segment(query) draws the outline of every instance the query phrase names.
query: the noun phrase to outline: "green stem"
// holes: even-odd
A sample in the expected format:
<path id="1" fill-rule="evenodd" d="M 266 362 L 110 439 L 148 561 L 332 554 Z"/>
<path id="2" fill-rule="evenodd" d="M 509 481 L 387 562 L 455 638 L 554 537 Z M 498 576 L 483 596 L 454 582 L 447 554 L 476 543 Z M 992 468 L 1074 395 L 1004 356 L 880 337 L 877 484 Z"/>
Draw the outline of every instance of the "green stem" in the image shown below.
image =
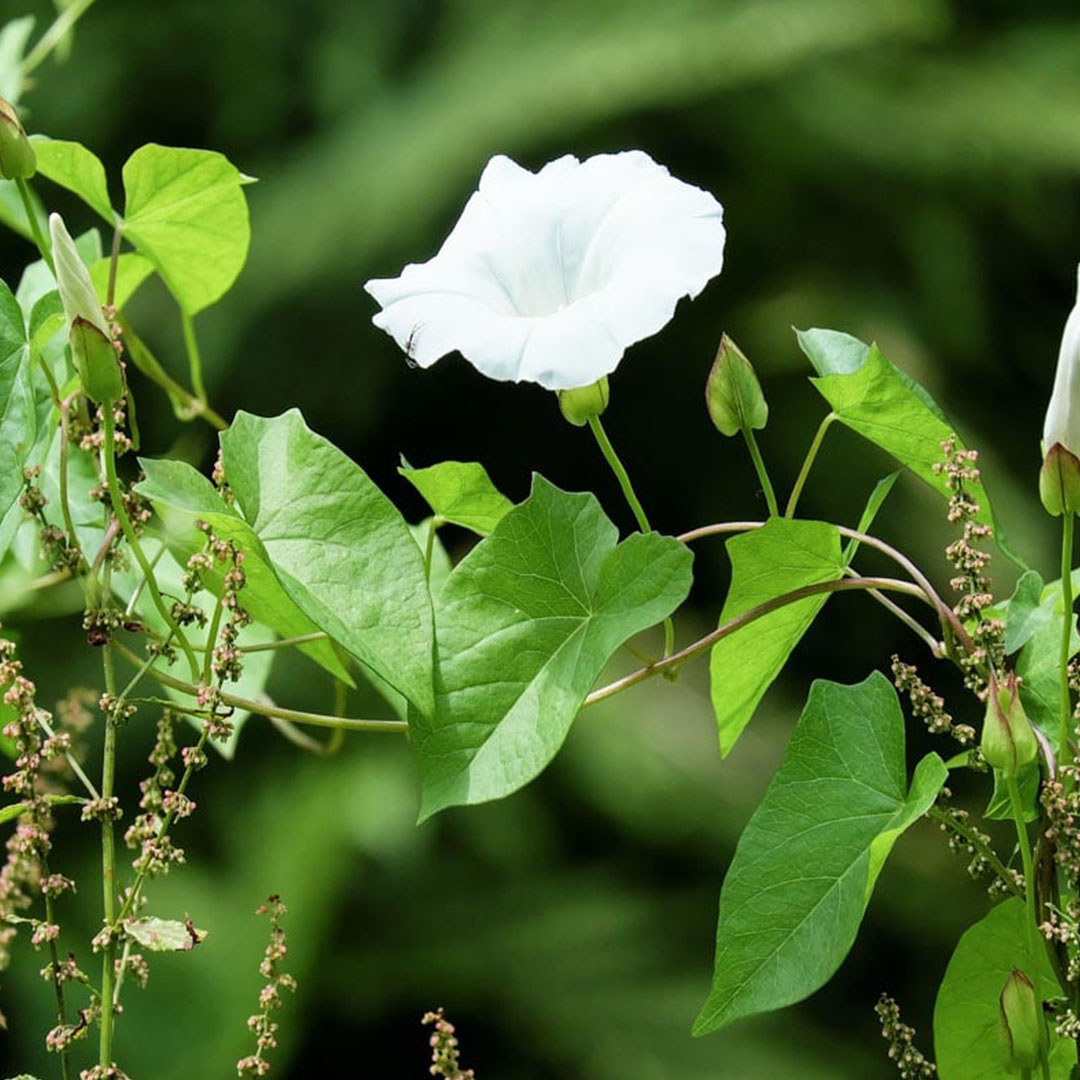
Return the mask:
<path id="1" fill-rule="evenodd" d="M 103 953 L 99 1055 L 99 1064 L 103 1071 L 111 1068 L 113 1063 L 114 990 L 115 970 L 115 939 L 110 931 Z M 115 922 L 115 840 L 113 819 L 106 810 L 101 817 L 102 839 L 103 916 L 105 926 L 111 929 Z M 116 737 L 115 712 L 110 709 L 106 714 L 101 791 L 103 801 L 113 797 L 115 775 Z M 103 649 L 103 658 L 106 693 L 115 698 L 116 689 L 113 646 L 107 643 Z"/>
<path id="2" fill-rule="evenodd" d="M 920 587 L 901 580 L 875 577 L 859 577 L 834 580 L 804 586 L 766 601 L 721 624 L 718 628 L 680 651 L 639 669 L 605 686 L 591 692 L 584 701 L 584 707 L 601 701 L 653 676 L 676 670 L 688 661 L 710 649 L 717 642 L 776 610 L 809 597 L 831 592 L 867 590 L 872 589 L 894 591 L 922 598 L 924 592 Z"/>
<path id="3" fill-rule="evenodd" d="M 16 179 L 16 184 L 27 218 L 32 237 L 38 250 L 53 276 L 55 277 L 55 272 L 50 245 L 42 233 L 38 219 L 30 194 L 29 186 L 26 180 L 20 177 Z"/>
<path id="4" fill-rule="evenodd" d="M 107 402 L 101 406 L 104 429 L 104 455 L 107 482 L 113 511 L 144 575 L 147 588 L 158 612 L 175 637 L 187 657 L 193 680 L 199 680 L 199 665 L 191 646 L 166 605 L 157 586 L 152 567 L 141 547 L 127 514 L 116 470 L 115 455 L 115 421 L 113 415 L 113 403 Z"/>
<path id="5" fill-rule="evenodd" d="M 836 417 L 835 412 L 830 412 L 822 421 L 815 434 L 803 462 L 787 503 L 785 511 L 785 517 L 793 519 L 798 501 L 814 462 L 829 428 Z"/>
<path id="6" fill-rule="evenodd" d="M 975 831 L 966 827 L 959 821 L 942 811 L 936 806 L 932 806 L 927 812 L 927 817 L 940 823 L 957 834 L 977 851 L 993 870 L 1005 887 L 1015 895 L 1020 896 L 1020 890 L 1015 883 L 1013 877 L 997 855 L 978 835 Z"/>
<path id="7" fill-rule="evenodd" d="M 429 521 L 429 526 L 426 541 L 424 555 L 424 566 L 426 579 L 430 582 L 430 574 L 436 533 L 440 520 L 438 517 L 433 515 Z"/>
<path id="8" fill-rule="evenodd" d="M 60 975 L 59 954 L 56 939 L 50 939 L 49 948 L 57 1010 L 58 1024 L 62 1027 L 67 1025 L 63 985 Z M 44 901 L 46 922 L 51 925 L 56 925 L 56 921 L 53 898 L 50 891 L 44 891 Z M 63 1080 L 70 1080 L 70 1063 L 69 1052 L 66 1045 L 61 1052 L 61 1067 Z M 41 859 L 41 872 L 46 879 L 51 875 L 47 858 L 43 855 Z"/>
<path id="9" fill-rule="evenodd" d="M 188 357 L 193 390 L 196 398 L 201 404 L 205 405 L 207 398 L 203 377 L 202 362 L 194 327 L 193 317 L 181 308 L 181 315 L 183 330 L 183 335 Z"/>
<path id="10" fill-rule="evenodd" d="M 123 224 L 117 224 L 114 228 L 110 257 L 106 299 L 106 306 L 111 307 L 115 304 L 115 295 L 118 265 L 123 234 Z"/>
<path id="11" fill-rule="evenodd" d="M 211 678 L 214 653 L 216 646 L 221 619 L 224 608 L 224 589 L 217 599 L 206 639 L 205 653 L 202 680 L 203 684 L 209 686 Z"/>
<path id="12" fill-rule="evenodd" d="M 1022 863 L 1025 882 L 1025 897 L 1030 976 L 1037 1000 L 1040 1004 L 1045 1000 L 1038 970 L 1042 960 L 1039 950 L 1046 947 L 1038 926 L 1036 907 L 1036 887 L 1030 843 L 1024 818 L 1023 806 L 1018 784 L 1015 775 L 1006 775 L 1006 780 Z M 1050 1076 L 1046 1049 L 1042 1054 L 1041 1066 L 1044 1080 L 1050 1080 Z"/>
<path id="13" fill-rule="evenodd" d="M 146 868 L 139 870 L 120 910 L 114 922 L 121 922 L 133 910 L 147 875 Z M 155 839 L 158 844 L 165 838 L 175 818 L 175 808 L 167 812 L 160 825 Z M 195 770 L 194 765 L 187 765 L 176 790 L 176 796 L 184 796 Z M 202 752 L 207 741 L 209 728 L 204 723 L 196 748 L 196 757 Z"/>
<path id="14" fill-rule="evenodd" d="M 93 4 L 95 0 L 74 0 L 57 17 L 23 61 L 20 74 L 22 81 L 37 68 L 49 55 L 78 20 Z"/>
<path id="15" fill-rule="evenodd" d="M 779 515 L 777 500 L 762 456 L 758 447 L 757 442 L 752 430 L 748 427 L 744 427 L 743 432 L 753 463 L 764 493 L 770 517 L 775 517 Z"/>
<path id="16" fill-rule="evenodd" d="M 89 564 L 81 550 L 70 509 L 68 473 L 69 449 L 69 420 L 70 398 L 59 403 L 60 419 L 59 476 L 59 498 L 62 517 L 69 543 L 79 554 L 79 569 L 89 569 Z M 92 602 L 94 597 L 93 585 L 89 585 L 88 591 L 90 595 L 88 599 Z M 42 357 L 42 366 L 48 372 L 47 365 Z"/>
<path id="17" fill-rule="evenodd" d="M 116 321 L 121 330 L 128 355 L 135 367 L 166 392 L 178 416 L 186 422 L 197 416 L 201 417 L 217 430 L 223 430 L 228 426 L 224 419 L 206 403 L 202 401 L 171 377 L 121 313 L 117 313 Z"/>
<path id="18" fill-rule="evenodd" d="M 1063 625 L 1060 650 L 1060 690 L 1061 708 L 1059 742 L 1059 765 L 1069 766 L 1073 759 L 1071 735 L 1072 711 L 1068 671 L 1071 647 L 1073 597 L 1071 576 L 1074 523 L 1072 511 L 1066 510 L 1063 515 L 1063 525 L 1061 559 L 1061 579 L 1063 614 Z"/>
<path id="19" fill-rule="evenodd" d="M 408 726 L 407 721 L 346 718 L 308 712 L 276 706 L 264 701 L 255 701 L 221 691 L 220 698 L 225 705 L 270 718 L 276 717 L 301 724 L 359 732 L 407 733 Z M 175 689 L 196 698 L 200 690 L 196 685 L 183 681 L 153 666 L 149 673 L 161 685 Z M 140 667 L 143 661 L 136 653 L 119 642 L 113 642 L 117 651 L 136 667 Z"/>
<path id="20" fill-rule="evenodd" d="M 634 489 L 628 473 L 607 435 L 599 416 L 589 416 L 588 424 L 604 457 L 616 478 L 642 533 L 648 533 L 653 531 L 643 507 Z M 665 656 L 670 656 L 674 648 L 674 623 L 670 617 L 664 620 Z"/>

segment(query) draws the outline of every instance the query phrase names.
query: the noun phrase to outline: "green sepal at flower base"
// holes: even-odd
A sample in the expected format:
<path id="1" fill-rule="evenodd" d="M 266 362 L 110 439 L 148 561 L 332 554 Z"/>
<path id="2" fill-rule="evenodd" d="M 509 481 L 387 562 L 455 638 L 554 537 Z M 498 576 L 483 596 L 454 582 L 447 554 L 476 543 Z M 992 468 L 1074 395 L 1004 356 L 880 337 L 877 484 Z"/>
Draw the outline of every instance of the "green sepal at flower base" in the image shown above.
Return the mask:
<path id="1" fill-rule="evenodd" d="M 122 374 L 113 340 L 88 319 L 78 316 L 71 323 L 69 340 L 73 361 L 87 396 L 95 403 L 117 400 L 123 397 L 125 392 Z"/>
<path id="2" fill-rule="evenodd" d="M 1004 683 L 999 683 L 991 672 L 986 712 L 981 737 L 981 749 L 987 763 L 1008 777 L 1015 777 L 1021 768 L 1035 761 L 1038 755 L 1038 742 L 1020 699 L 1015 672 L 1010 672 Z"/>
<path id="3" fill-rule="evenodd" d="M 564 418 L 574 426 L 585 427 L 590 419 L 602 415 L 609 404 L 609 385 L 607 375 L 596 382 L 586 386 L 557 392 L 560 409 Z"/>
<path id="4" fill-rule="evenodd" d="M 0 96 L 0 179 L 28 179 L 35 174 L 37 166 L 35 152 L 19 119 L 17 112 L 9 102 Z"/>
<path id="5" fill-rule="evenodd" d="M 57 284 L 69 329 L 69 340 L 74 364 L 87 397 L 96 403 L 114 401 L 124 396 L 124 380 L 110 330 L 87 269 L 61 217 L 54 213 L 49 220 Z"/>
<path id="6" fill-rule="evenodd" d="M 1080 511 L 1080 459 L 1060 443 L 1055 443 L 1046 454 L 1039 475 L 1039 494 L 1044 507 L 1051 516 L 1059 516 L 1066 512 L 1073 513 Z"/>
<path id="7" fill-rule="evenodd" d="M 1033 984 L 1023 971 L 1014 968 L 1003 987 L 999 1000 L 1001 1032 L 1007 1057 L 1007 1069 L 1011 1072 L 1032 1070 L 1038 1066 L 1044 1053 L 1043 1024 L 1041 1009 Z"/>
<path id="8" fill-rule="evenodd" d="M 706 383 L 706 403 L 710 418 L 720 433 L 726 436 L 733 436 L 746 429 L 763 429 L 768 420 L 768 406 L 753 366 L 734 342 L 724 333 Z"/>

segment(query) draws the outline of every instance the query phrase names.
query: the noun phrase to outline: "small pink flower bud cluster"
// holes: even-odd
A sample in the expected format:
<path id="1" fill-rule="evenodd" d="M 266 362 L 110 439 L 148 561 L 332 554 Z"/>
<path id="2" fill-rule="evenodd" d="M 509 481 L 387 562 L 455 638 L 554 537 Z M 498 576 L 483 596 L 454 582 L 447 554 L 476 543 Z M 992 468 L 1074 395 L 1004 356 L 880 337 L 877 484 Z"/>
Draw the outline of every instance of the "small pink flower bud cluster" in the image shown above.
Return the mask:
<path id="1" fill-rule="evenodd" d="M 963 535 L 946 548 L 946 557 L 957 572 L 949 584 L 960 596 L 953 610 L 962 622 L 976 621 L 972 636 L 976 646 L 973 654 L 963 657 L 961 662 L 965 673 L 965 686 L 972 690 L 983 700 L 987 690 L 985 671 L 1002 669 L 1004 658 L 1004 625 L 1001 620 L 984 618 L 982 613 L 994 603 L 988 569 L 991 557 L 980 545 L 993 535 L 990 526 L 977 520 L 981 509 L 966 486 L 980 483 L 977 451 L 961 449 L 954 434 L 942 442 L 944 461 L 933 466 L 934 473 L 944 476 L 950 495 L 948 521 L 963 525 Z"/>
<path id="2" fill-rule="evenodd" d="M 20 506 L 29 517 L 37 521 L 39 539 L 44 557 L 54 570 L 71 572 L 77 569 L 81 561 L 81 554 L 73 537 L 69 537 L 64 531 L 48 521 L 45 511 L 48 501 L 36 482 L 42 472 L 40 466 L 30 466 L 23 469 L 24 489 L 18 500 Z"/>
<path id="3" fill-rule="evenodd" d="M 976 730 L 968 725 L 954 723 L 952 716 L 946 711 L 944 699 L 935 693 L 919 676 L 915 666 L 904 663 L 894 654 L 891 662 L 894 684 L 899 692 L 907 694 L 914 715 L 923 720 L 931 734 L 950 734 L 963 748 L 974 746 L 976 739 Z"/>
<path id="4" fill-rule="evenodd" d="M 941 830 L 946 836 L 949 849 L 952 853 L 969 859 L 967 870 L 973 881 L 989 876 L 991 880 L 988 890 L 991 896 L 997 898 L 1011 894 L 1023 895 L 1025 886 L 1022 874 L 1014 869 L 1007 867 L 994 851 L 990 837 L 971 822 L 969 811 L 954 807 L 950 803 L 952 792 L 945 786 L 940 792 L 936 806 L 940 814 L 939 820 Z"/>
<path id="5" fill-rule="evenodd" d="M 283 1006 L 281 991 L 295 992 L 297 983 L 293 976 L 280 971 L 279 964 L 287 954 L 286 935 L 279 921 L 287 910 L 278 895 L 273 895 L 256 910 L 256 914 L 269 916 L 271 925 L 270 939 L 259 968 L 261 974 L 267 981 L 260 992 L 259 999 L 260 1012 L 248 1018 L 248 1027 L 256 1035 L 256 1052 L 237 1061 L 237 1072 L 240 1077 L 250 1076 L 263 1077 L 269 1072 L 270 1066 L 264 1055 L 277 1046 L 276 1034 L 279 1025 L 270 1019 L 272 1013 Z"/>
<path id="6" fill-rule="evenodd" d="M 1046 827 L 1044 835 L 1049 844 L 1056 862 L 1062 869 L 1067 879 L 1074 881 L 1080 876 L 1080 791 L 1077 786 L 1080 781 L 1080 767 L 1073 765 L 1061 766 L 1056 777 L 1046 779 L 1041 787 L 1040 797 L 1045 813 Z"/>
<path id="7" fill-rule="evenodd" d="M 49 1052 L 62 1053 L 74 1042 L 87 1036 L 92 1022 L 97 1019 L 99 1010 L 95 1007 L 79 1010 L 79 1020 L 74 1024 L 60 1024 L 49 1031 L 46 1037 L 46 1047 Z"/>
<path id="8" fill-rule="evenodd" d="M 434 1029 L 429 1039 L 432 1055 L 429 1073 L 433 1076 L 443 1077 L 447 1080 L 475 1080 L 475 1074 L 473 1069 L 462 1070 L 460 1066 L 458 1044 L 455 1026 L 445 1018 L 443 1007 L 425 1014 L 422 1019 L 423 1024 L 434 1024 Z"/>
<path id="9" fill-rule="evenodd" d="M 914 1045 L 915 1029 L 901 1022 L 899 1006 L 889 995 L 882 994 L 875 1008 L 881 1024 L 883 1038 L 889 1043 L 888 1056 L 896 1064 L 901 1080 L 933 1080 L 937 1075 L 937 1068 Z"/>

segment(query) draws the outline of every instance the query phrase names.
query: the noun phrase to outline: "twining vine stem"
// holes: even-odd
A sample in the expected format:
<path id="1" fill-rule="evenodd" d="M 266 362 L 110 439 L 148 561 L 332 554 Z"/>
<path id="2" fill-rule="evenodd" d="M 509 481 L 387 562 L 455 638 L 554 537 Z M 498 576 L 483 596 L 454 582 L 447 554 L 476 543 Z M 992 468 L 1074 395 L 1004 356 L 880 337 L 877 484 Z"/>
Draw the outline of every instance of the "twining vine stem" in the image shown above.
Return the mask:
<path id="1" fill-rule="evenodd" d="M 947 626 L 969 654 L 976 652 L 976 647 L 966 629 L 955 613 L 943 600 L 923 573 L 909 558 L 887 543 L 874 536 L 840 525 L 834 525 L 841 536 L 858 541 L 879 551 L 901 566 L 920 587 L 929 603 L 936 611 L 943 624 Z M 749 531 L 763 527 L 764 522 L 741 521 L 708 525 L 686 532 L 677 537 L 683 544 L 714 535 Z"/>
<path id="2" fill-rule="evenodd" d="M 705 651 L 724 638 L 772 612 L 803 599 L 832 592 L 878 590 L 899 592 L 925 599 L 925 595 L 921 587 L 902 580 L 879 577 L 844 578 L 808 585 L 781 595 L 754 607 L 724 623 L 716 630 L 681 650 L 653 664 L 641 668 L 589 694 L 583 704 L 588 705 L 601 701 L 653 676 L 678 667 Z"/>

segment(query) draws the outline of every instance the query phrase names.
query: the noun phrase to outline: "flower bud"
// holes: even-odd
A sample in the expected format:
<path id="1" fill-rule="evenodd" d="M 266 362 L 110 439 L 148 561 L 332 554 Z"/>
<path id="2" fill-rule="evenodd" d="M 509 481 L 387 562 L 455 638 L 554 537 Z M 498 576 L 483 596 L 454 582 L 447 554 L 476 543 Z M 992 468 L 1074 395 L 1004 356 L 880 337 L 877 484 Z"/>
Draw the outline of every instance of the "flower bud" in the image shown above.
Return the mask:
<path id="1" fill-rule="evenodd" d="M 1039 475 L 1039 494 L 1044 507 L 1052 516 L 1059 516 L 1064 512 L 1080 512 L 1080 459 L 1060 443 L 1054 443 L 1047 452 Z"/>
<path id="2" fill-rule="evenodd" d="M 586 425 L 591 417 L 602 415 L 608 406 L 609 398 L 609 389 L 608 378 L 605 376 L 593 384 L 583 387 L 558 391 L 558 401 L 563 416 L 571 424 L 581 427 Z"/>
<path id="3" fill-rule="evenodd" d="M 724 333 L 706 383 L 706 404 L 711 419 L 717 429 L 725 436 L 731 436 L 749 428 L 760 429 L 765 427 L 768 416 L 768 407 L 754 369 L 747 358 L 730 338 Z"/>
<path id="4" fill-rule="evenodd" d="M 71 325 L 69 339 L 75 366 L 87 396 L 96 403 L 114 401 L 124 396 L 124 384 L 115 346 L 113 340 L 87 319 L 77 316 Z"/>
<path id="5" fill-rule="evenodd" d="M 109 327 L 88 272 L 60 216 L 54 213 L 49 218 L 57 285 L 69 327 L 69 339 L 74 363 L 87 396 L 96 403 L 117 400 L 124 395 L 123 377 Z"/>
<path id="6" fill-rule="evenodd" d="M 1080 364 L 1080 269 L 1078 269 L 1078 297 L 1066 321 L 1060 346 L 1054 383 L 1044 423 L 1042 449 L 1045 458 L 1040 479 L 1040 496 L 1048 512 L 1055 515 L 1080 508 Z M 1055 451 L 1059 445 L 1073 460 Z"/>
<path id="7" fill-rule="evenodd" d="M 9 179 L 25 179 L 33 176 L 36 171 L 36 154 L 24 130 L 14 107 L 0 96 L 0 178 Z"/>
<path id="8" fill-rule="evenodd" d="M 1020 768 L 1036 760 L 1038 753 L 1038 742 L 1021 703 L 1014 672 L 1010 672 L 1004 684 L 999 683 L 991 671 L 986 711 L 980 744 L 984 758 L 994 768 L 1000 770 L 1007 776 L 1015 776 Z"/>
<path id="9" fill-rule="evenodd" d="M 1043 1022 L 1040 1005 L 1032 983 L 1022 971 L 1014 968 L 1006 981 L 999 997 L 1001 1027 L 1003 1031 L 1007 1057 L 1006 1067 L 1009 1072 L 1034 1069 L 1040 1064 L 1043 1052 Z"/>

